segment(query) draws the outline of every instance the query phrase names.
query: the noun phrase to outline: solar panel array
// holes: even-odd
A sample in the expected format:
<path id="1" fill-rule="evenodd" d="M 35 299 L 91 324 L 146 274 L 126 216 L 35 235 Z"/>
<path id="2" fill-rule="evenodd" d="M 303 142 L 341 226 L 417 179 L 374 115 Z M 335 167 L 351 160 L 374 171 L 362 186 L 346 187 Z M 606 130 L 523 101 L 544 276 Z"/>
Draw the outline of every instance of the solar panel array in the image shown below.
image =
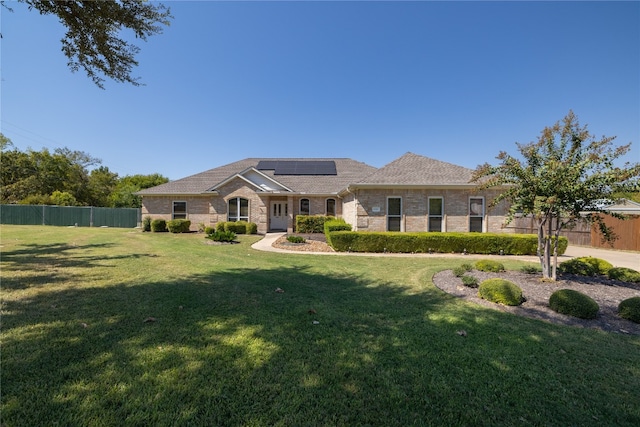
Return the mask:
<path id="1" fill-rule="evenodd" d="M 260 161 L 256 168 L 259 170 L 274 170 L 274 175 L 337 175 L 336 165 L 334 161 L 314 160 L 268 160 L 264 161 Z"/>

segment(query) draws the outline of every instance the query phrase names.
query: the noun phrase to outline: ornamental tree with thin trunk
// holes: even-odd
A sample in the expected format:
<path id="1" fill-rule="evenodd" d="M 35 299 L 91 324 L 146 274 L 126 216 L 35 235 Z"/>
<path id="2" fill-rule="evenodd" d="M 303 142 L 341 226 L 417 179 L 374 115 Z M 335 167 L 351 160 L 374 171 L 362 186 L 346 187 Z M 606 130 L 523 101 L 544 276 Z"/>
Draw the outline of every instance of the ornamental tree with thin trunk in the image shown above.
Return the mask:
<path id="1" fill-rule="evenodd" d="M 499 188 L 504 190 L 489 204 L 494 206 L 504 200 L 512 204 L 506 218 L 508 224 L 518 215 L 533 216 L 536 225 L 538 238 L 537 253 L 541 263 L 544 278 L 557 280 L 557 260 L 558 238 L 562 230 L 574 227 L 579 221 L 594 224 L 598 227 L 605 241 L 613 242 L 617 237 L 612 229 L 603 222 L 606 215 L 624 219 L 623 215 L 606 210 L 607 205 L 616 202 L 616 194 L 640 191 L 640 163 L 625 162 L 621 167 L 616 160 L 629 151 L 631 144 L 615 147 L 613 143 L 615 137 L 605 137 L 597 138 L 588 131 L 587 126 L 581 126 L 573 112 L 569 111 L 565 118 L 551 126 L 544 128 L 537 141 L 526 144 L 516 143 L 520 156 L 515 157 L 501 151 L 497 157 L 500 163 L 494 166 L 486 163 L 477 167 L 471 181 L 478 183 L 478 189 Z"/>

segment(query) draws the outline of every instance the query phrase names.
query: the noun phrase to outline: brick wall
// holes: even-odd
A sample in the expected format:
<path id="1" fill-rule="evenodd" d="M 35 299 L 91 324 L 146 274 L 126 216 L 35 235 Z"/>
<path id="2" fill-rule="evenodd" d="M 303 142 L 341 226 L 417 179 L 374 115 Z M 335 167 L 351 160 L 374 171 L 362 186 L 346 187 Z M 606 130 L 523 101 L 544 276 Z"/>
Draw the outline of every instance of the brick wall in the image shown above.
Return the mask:
<path id="1" fill-rule="evenodd" d="M 348 201 L 349 212 L 355 209 L 355 222 L 351 216 L 345 216 L 346 221 L 351 223 L 355 230 L 364 231 L 386 231 L 387 227 L 386 214 L 388 197 L 402 197 L 402 230 L 409 232 L 426 231 L 428 222 L 428 197 L 442 197 L 444 201 L 444 231 L 457 232 L 464 232 L 469 231 L 469 197 L 485 197 L 485 212 L 484 223 L 485 231 L 492 232 L 510 232 L 503 227 L 507 206 L 504 202 L 490 210 L 487 206 L 498 193 L 497 191 L 488 191 L 480 194 L 471 190 L 398 189 L 380 190 L 365 190 L 361 189 L 356 192 L 354 202 Z"/>
<path id="2" fill-rule="evenodd" d="M 209 211 L 211 202 L 211 196 L 144 196 L 142 200 L 142 206 L 141 210 L 142 218 L 150 216 L 154 219 L 164 219 L 168 221 L 172 219 L 173 201 L 186 202 L 187 212 L 187 217 L 191 222 L 191 230 L 197 230 L 199 224 L 209 225 L 210 219 Z"/>

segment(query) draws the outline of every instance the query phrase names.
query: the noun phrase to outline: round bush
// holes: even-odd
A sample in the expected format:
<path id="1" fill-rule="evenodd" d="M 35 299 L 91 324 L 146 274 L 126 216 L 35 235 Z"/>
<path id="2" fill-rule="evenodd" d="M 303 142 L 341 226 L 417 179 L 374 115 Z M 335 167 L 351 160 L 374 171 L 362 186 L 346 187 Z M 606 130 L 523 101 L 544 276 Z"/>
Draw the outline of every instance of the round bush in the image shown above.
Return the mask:
<path id="1" fill-rule="evenodd" d="M 472 288 L 478 288 L 478 281 L 474 276 L 464 275 L 461 278 L 463 285 Z"/>
<path id="2" fill-rule="evenodd" d="M 479 285 L 478 296 L 489 301 L 506 305 L 513 306 L 519 305 L 524 301 L 521 288 L 512 282 L 498 278 L 485 280 Z"/>
<path id="3" fill-rule="evenodd" d="M 166 220 L 162 219 L 153 219 L 151 223 L 151 231 L 154 232 L 165 232 L 167 231 Z"/>
<path id="4" fill-rule="evenodd" d="M 623 267 L 616 267 L 610 269 L 607 274 L 610 279 L 620 280 L 621 281 L 631 283 L 640 283 L 640 272 L 629 268 Z"/>
<path id="5" fill-rule="evenodd" d="M 576 258 L 563 262 L 558 266 L 558 271 L 561 273 L 572 274 L 586 276 L 593 276 L 597 273 L 597 269 L 590 263 L 580 258 Z"/>
<path id="6" fill-rule="evenodd" d="M 549 305 L 551 309 L 559 313 L 564 314 L 583 319 L 591 319 L 595 318 L 599 310 L 598 303 L 588 296 L 580 292 L 569 289 L 561 289 L 554 292 L 549 299 Z"/>
<path id="7" fill-rule="evenodd" d="M 618 312 L 619 316 L 625 319 L 632 321 L 636 323 L 640 323 L 640 297 L 631 297 L 621 302 L 618 307 Z"/>
<path id="8" fill-rule="evenodd" d="M 505 271 L 504 265 L 498 261 L 490 260 L 480 260 L 475 263 L 475 268 L 480 271 L 489 272 L 500 272 Z"/>
<path id="9" fill-rule="evenodd" d="M 609 270 L 614 266 L 607 261 L 603 259 L 598 258 L 589 256 L 585 257 L 581 257 L 577 259 L 586 262 L 590 264 L 595 268 L 595 274 L 606 275 Z"/>

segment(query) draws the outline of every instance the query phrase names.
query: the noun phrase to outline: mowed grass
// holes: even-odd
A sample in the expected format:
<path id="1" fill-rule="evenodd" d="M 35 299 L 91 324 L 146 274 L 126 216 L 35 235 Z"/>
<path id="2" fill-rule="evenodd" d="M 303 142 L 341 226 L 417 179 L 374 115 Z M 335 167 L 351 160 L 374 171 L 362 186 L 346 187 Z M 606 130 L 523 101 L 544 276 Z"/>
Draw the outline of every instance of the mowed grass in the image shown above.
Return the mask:
<path id="1" fill-rule="evenodd" d="M 640 426 L 640 338 L 556 325 L 523 318 L 459 301 L 435 288 L 431 280 L 433 273 L 460 265 L 463 259 L 430 257 L 395 258 L 262 253 L 249 247 L 260 237 L 242 235 L 240 245 L 208 246 L 203 236 L 143 233 L 138 230 L 1 226 L 2 321 L 1 412 L 3 426 L 65 425 L 70 426 L 171 425 L 296 426 L 521 425 Z M 506 261 L 507 268 L 518 268 L 519 262 Z M 466 338 L 456 333 L 465 329 Z"/>

